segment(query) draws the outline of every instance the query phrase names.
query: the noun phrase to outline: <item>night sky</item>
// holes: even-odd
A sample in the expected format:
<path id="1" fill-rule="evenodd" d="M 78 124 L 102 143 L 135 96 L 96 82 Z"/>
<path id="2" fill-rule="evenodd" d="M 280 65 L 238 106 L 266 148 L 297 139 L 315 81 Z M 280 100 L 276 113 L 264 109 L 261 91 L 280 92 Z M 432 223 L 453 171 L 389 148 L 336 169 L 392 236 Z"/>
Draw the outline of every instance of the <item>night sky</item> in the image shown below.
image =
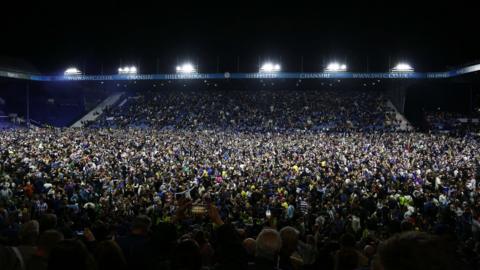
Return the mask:
<path id="1" fill-rule="evenodd" d="M 418 71 L 445 70 L 447 66 L 459 65 L 480 59 L 480 11 L 473 3 L 458 1 L 439 1 L 426 3 L 421 1 L 358 1 L 352 2 L 328 1 L 275 1 L 267 2 L 225 1 L 221 2 L 177 1 L 170 5 L 165 1 L 65 1 L 58 3 L 43 1 L 16 1 L 0 8 L 1 38 L 0 55 L 27 60 L 44 73 L 60 73 L 68 66 L 77 66 L 88 74 L 102 73 L 109 74 L 115 73 L 120 64 L 136 64 L 142 73 L 172 73 L 176 64 L 188 60 L 198 64 L 200 72 L 232 71 L 255 71 L 260 61 L 267 59 L 281 62 L 285 71 L 300 71 L 302 55 L 304 71 L 320 71 L 324 64 L 332 60 L 346 61 L 351 71 L 384 71 L 400 60 L 410 61 Z"/>

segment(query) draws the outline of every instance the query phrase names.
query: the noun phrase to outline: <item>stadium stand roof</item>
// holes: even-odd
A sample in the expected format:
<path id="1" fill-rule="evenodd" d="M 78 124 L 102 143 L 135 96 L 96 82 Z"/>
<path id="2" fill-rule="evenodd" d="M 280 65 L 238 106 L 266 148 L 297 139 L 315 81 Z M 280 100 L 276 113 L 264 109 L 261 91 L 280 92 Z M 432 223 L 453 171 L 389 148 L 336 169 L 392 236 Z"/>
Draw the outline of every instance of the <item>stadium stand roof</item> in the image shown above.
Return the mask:
<path id="1" fill-rule="evenodd" d="M 0 55 L 0 71 L 11 72 L 25 73 L 32 74 L 40 74 L 40 73 L 36 67 L 35 67 L 30 63 L 22 59 L 14 58 L 9 57 Z"/>
<path id="2" fill-rule="evenodd" d="M 115 81 L 130 80 L 134 81 L 139 80 L 172 80 L 195 79 L 267 79 L 442 79 L 455 77 L 467 74 L 472 74 L 480 71 L 480 64 L 476 64 L 443 72 L 387 72 L 383 73 L 375 72 L 318 72 L 314 73 L 292 72 L 253 73 L 211 73 L 175 74 L 125 74 L 103 75 L 53 75 L 55 76 L 33 74 L 29 72 L 16 72 L 8 70 L 2 70 L 0 67 L 0 77 L 38 81 Z"/>

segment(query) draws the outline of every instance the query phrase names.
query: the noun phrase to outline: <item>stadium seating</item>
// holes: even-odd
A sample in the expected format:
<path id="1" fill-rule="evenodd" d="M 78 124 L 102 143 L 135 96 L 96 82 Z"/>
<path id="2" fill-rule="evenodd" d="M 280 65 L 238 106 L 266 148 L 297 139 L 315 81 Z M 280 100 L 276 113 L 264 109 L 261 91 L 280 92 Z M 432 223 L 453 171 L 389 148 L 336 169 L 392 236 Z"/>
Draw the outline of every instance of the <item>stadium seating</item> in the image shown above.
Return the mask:
<path id="1" fill-rule="evenodd" d="M 379 92 L 318 90 L 306 91 L 291 90 L 277 91 L 193 91 L 176 91 L 146 92 L 130 98 L 126 104 L 107 109 L 95 122 L 89 124 L 90 127 L 124 127 L 170 129 L 168 128 L 185 129 L 205 129 L 260 130 L 282 130 L 305 129 L 316 131 L 392 131 L 397 130 L 399 126 L 394 114 L 390 107 L 386 106 L 386 100 Z"/>

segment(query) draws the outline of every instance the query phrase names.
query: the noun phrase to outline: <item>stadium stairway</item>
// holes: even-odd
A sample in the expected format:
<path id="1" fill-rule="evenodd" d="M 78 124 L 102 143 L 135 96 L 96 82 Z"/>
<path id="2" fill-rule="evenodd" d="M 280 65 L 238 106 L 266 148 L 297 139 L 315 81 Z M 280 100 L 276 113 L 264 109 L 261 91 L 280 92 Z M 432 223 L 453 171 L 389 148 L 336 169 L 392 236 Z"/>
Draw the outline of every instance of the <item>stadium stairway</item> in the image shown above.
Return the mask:
<path id="1" fill-rule="evenodd" d="M 85 115 L 71 126 L 72 127 L 83 127 L 83 123 L 96 120 L 102 113 L 105 109 L 106 108 L 112 106 L 117 103 L 120 99 L 125 93 L 126 92 L 122 92 L 118 93 L 115 93 L 106 98 L 106 99 L 97 106 L 95 108 Z"/>
<path id="2" fill-rule="evenodd" d="M 399 130 L 402 131 L 413 131 L 414 129 L 414 128 L 404 115 L 399 112 L 390 100 L 387 100 L 386 105 L 389 108 L 395 113 L 395 118 L 400 124 Z"/>

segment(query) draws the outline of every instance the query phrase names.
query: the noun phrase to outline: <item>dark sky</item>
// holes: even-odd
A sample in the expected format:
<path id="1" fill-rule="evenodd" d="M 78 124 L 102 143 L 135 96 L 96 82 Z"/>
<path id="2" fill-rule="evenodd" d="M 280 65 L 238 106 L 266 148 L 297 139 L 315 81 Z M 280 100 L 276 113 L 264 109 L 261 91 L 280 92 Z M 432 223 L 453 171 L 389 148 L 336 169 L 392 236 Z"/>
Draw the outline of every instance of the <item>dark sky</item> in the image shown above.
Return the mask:
<path id="1" fill-rule="evenodd" d="M 58 3 L 47 1 L 14 1 L 0 9 L 1 36 L 0 55 L 24 59 L 34 64 L 41 72 L 50 73 L 61 72 L 68 66 L 75 65 L 89 74 L 98 73 L 114 73 L 120 64 L 137 64 L 142 73 L 154 73 L 158 68 L 159 72 L 172 72 L 177 62 L 188 60 L 198 63 L 201 72 L 215 72 L 217 68 L 221 71 L 236 71 L 239 56 L 241 71 L 256 71 L 259 60 L 270 59 L 280 61 L 285 71 L 300 71 L 302 55 L 305 71 L 320 71 L 323 64 L 333 59 L 347 62 L 352 71 L 383 71 L 399 60 L 408 60 L 420 71 L 445 69 L 447 65 L 460 65 L 466 62 L 480 59 L 479 9 L 472 3 L 457 1 L 354 1 L 285 1 L 258 2 L 234 1 L 213 2 L 203 1 L 97 1 L 65 1 Z"/>

